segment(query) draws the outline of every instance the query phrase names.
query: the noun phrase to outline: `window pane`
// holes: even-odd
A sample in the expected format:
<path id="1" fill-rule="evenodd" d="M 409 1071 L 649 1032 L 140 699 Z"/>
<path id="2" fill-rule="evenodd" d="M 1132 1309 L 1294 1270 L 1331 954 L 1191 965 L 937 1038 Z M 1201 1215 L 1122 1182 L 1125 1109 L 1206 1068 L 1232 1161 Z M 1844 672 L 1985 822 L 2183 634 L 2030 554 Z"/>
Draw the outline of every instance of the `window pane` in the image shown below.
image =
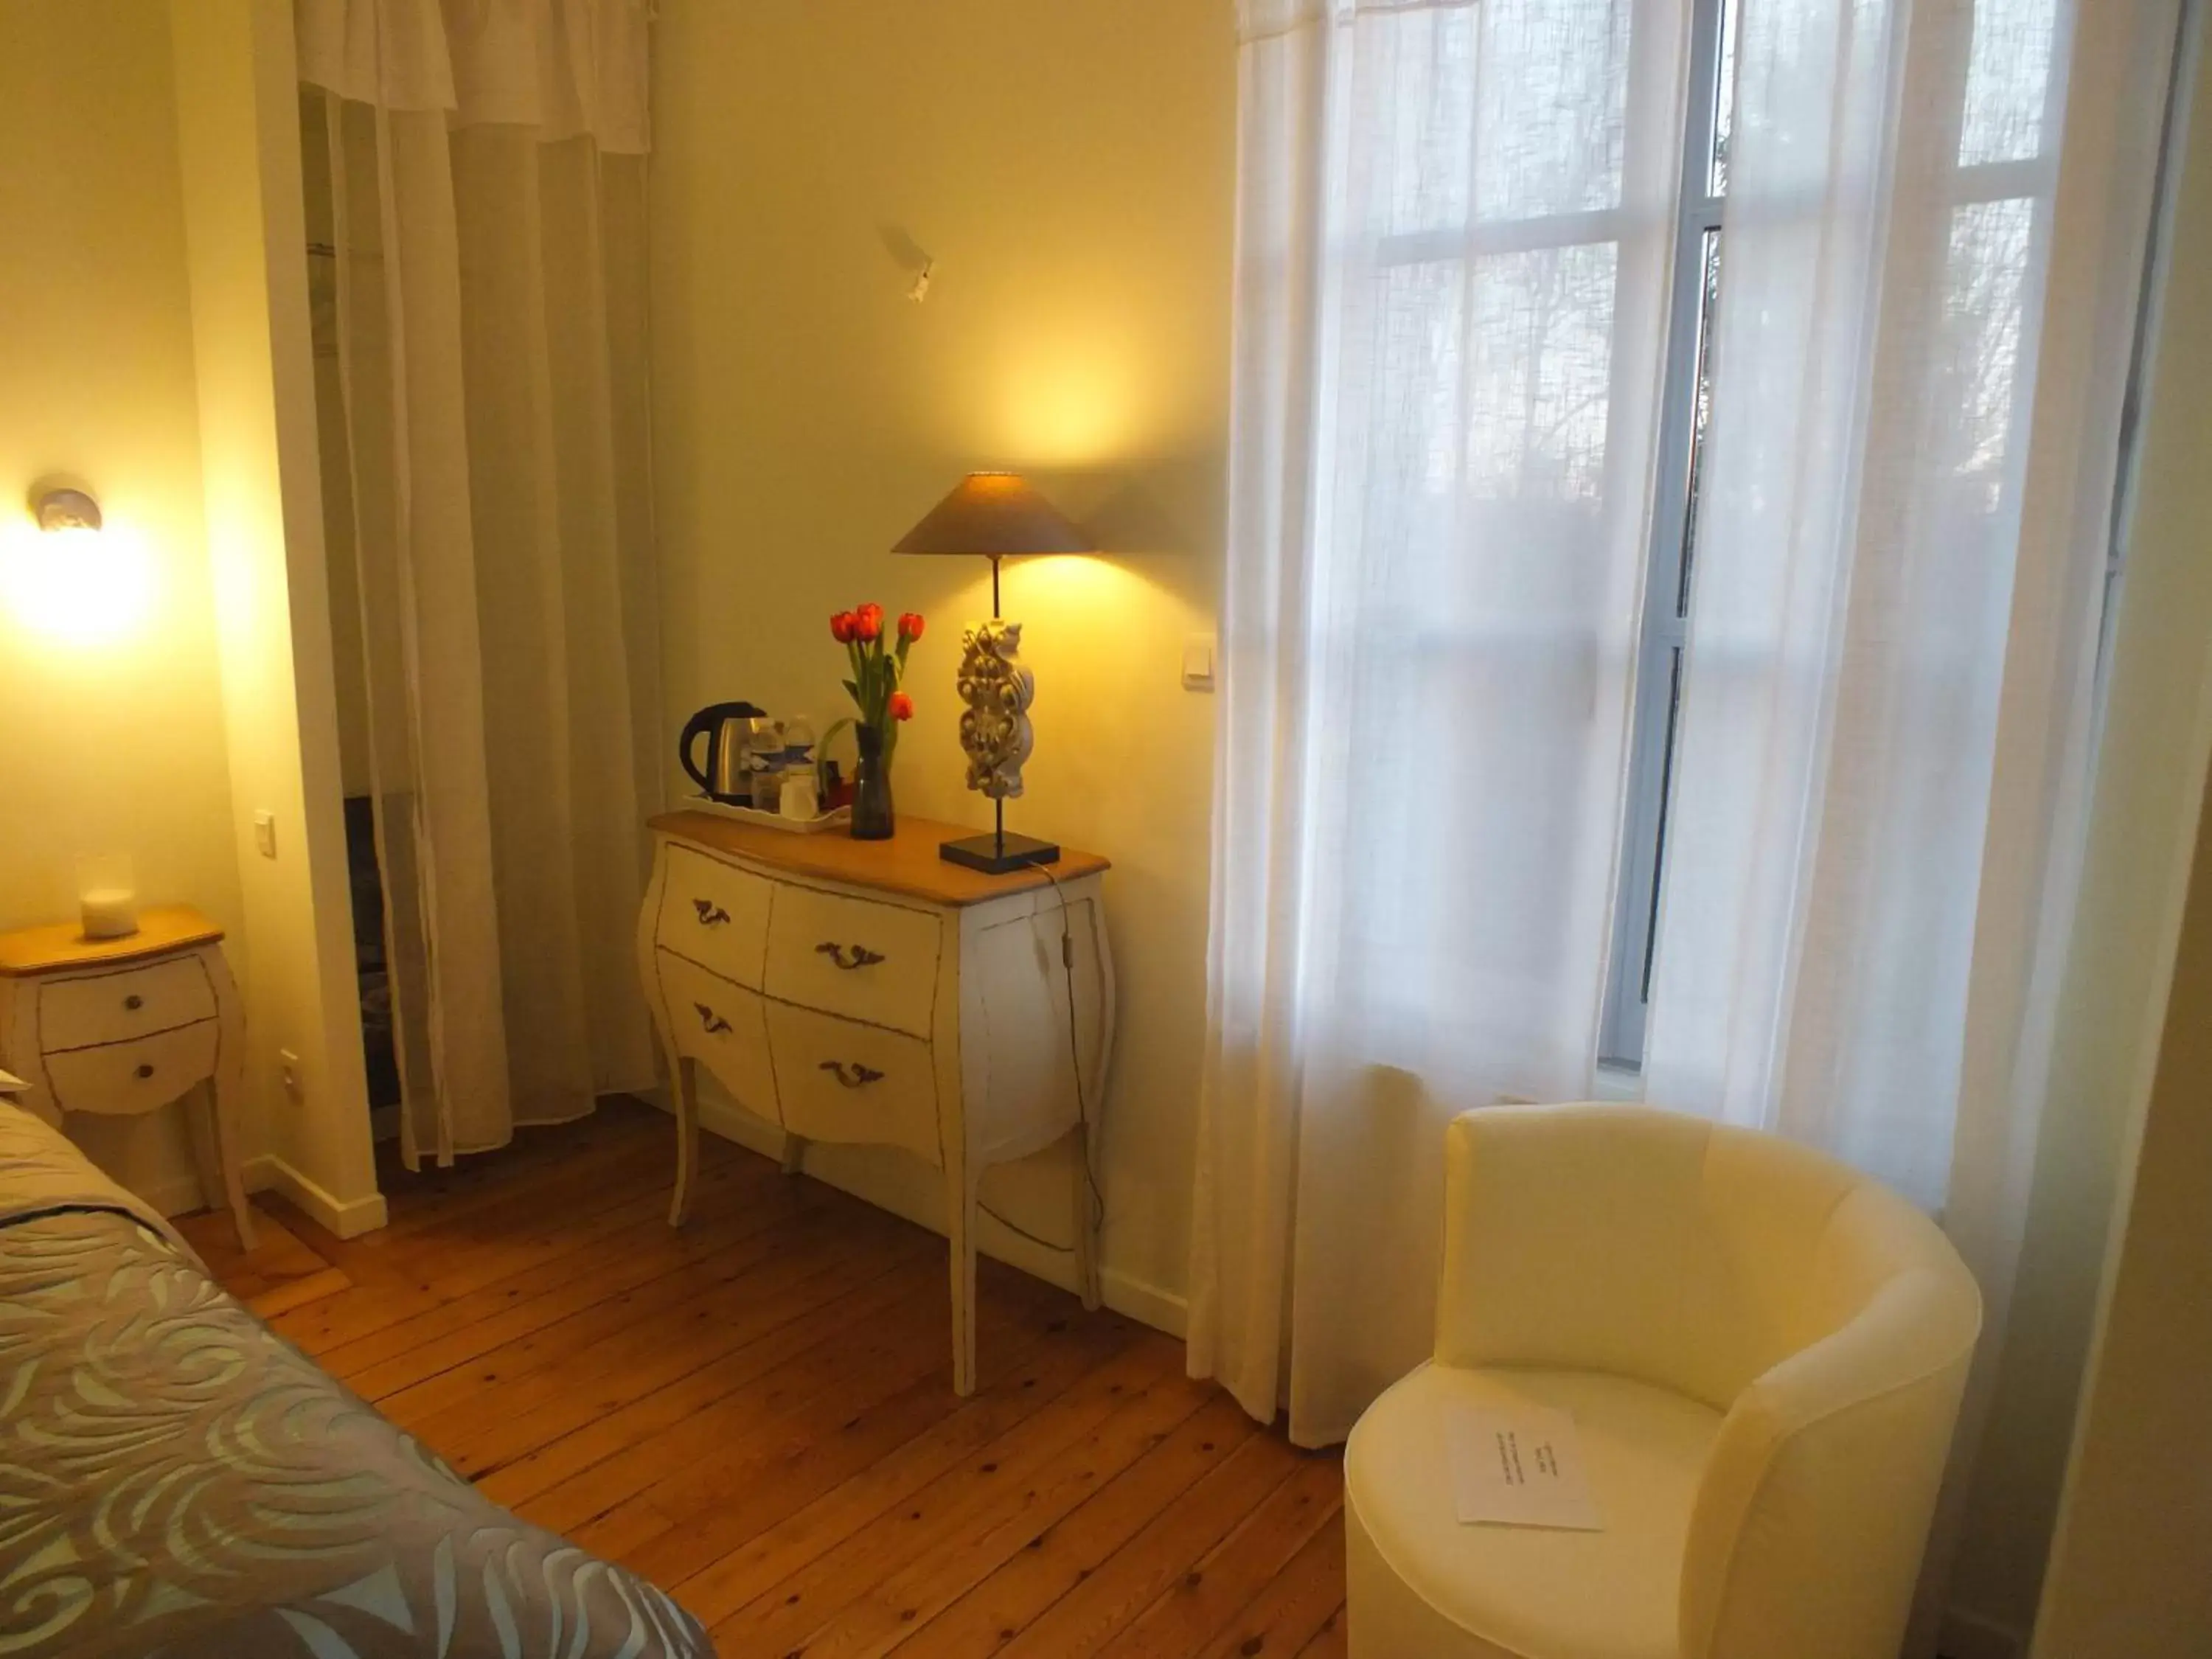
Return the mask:
<path id="1" fill-rule="evenodd" d="M 1686 489 L 1676 603 L 1677 617 L 1687 617 L 1693 571 L 1702 473 L 1711 405 L 1712 373 L 1711 356 L 1721 272 L 1722 231 L 1712 230 L 1704 233 L 1701 266 L 1701 295 L 1698 326 Z"/>
<path id="2" fill-rule="evenodd" d="M 1718 37 L 1719 51 L 1716 73 L 1714 138 L 1709 168 L 1707 187 L 1708 194 L 1716 198 L 1725 196 L 1728 188 L 1729 149 L 1733 126 L 1737 23 L 1740 12 L 1739 0 L 1720 0 Z"/>
<path id="3" fill-rule="evenodd" d="M 1377 274 L 1379 352 L 1368 428 L 1371 435 L 1370 498 L 1379 502 L 1437 502 L 1449 495 L 1456 482 L 1460 453 L 1462 316 L 1466 269 L 1462 261 L 1452 259 L 1385 267 Z"/>
<path id="4" fill-rule="evenodd" d="M 1472 283 L 1467 345 L 1470 370 L 1468 456 L 1470 487 L 1478 497 L 1595 502 L 1603 493 L 1617 253 L 1612 244 L 1593 244 L 1491 257 L 1477 262 Z"/>
<path id="5" fill-rule="evenodd" d="M 1382 114 L 1385 139 L 1376 163 L 1386 175 L 1376 180 L 1376 198 L 1386 236 L 1455 229 L 1467 223 L 1471 185 L 1475 67 L 1475 11 L 1454 8 L 1381 15 L 1364 25 L 1361 46 L 1362 98 Z"/>
<path id="6" fill-rule="evenodd" d="M 1514 220 L 1606 208 L 1618 204 L 1621 183 L 1632 0 L 1486 0 L 1474 14 L 1478 21 L 1479 94 L 1475 101 L 1474 209 L 1480 220 Z"/>
<path id="7" fill-rule="evenodd" d="M 1977 0 L 1959 157 L 1961 166 L 2031 159 L 2041 152 L 2049 95 L 2058 0 Z"/>
<path id="8" fill-rule="evenodd" d="M 1355 164 L 1373 172 L 1358 182 L 1383 237 L 1462 228 L 1472 219 L 1497 223 L 1595 210 L 1618 205 L 1621 185 L 1633 0 L 1485 0 L 1483 4 L 1363 12 L 1358 26 L 1356 94 L 1366 120 L 1380 125 L 1383 141 Z"/>
<path id="9" fill-rule="evenodd" d="M 2036 210 L 2033 199 L 2014 198 L 1961 206 L 1953 215 L 1946 274 L 1941 379 L 1934 402 L 1936 464 L 1971 489 L 1971 507 L 1987 513 L 1996 509 L 2003 494 L 2023 340 L 2023 309 Z"/>

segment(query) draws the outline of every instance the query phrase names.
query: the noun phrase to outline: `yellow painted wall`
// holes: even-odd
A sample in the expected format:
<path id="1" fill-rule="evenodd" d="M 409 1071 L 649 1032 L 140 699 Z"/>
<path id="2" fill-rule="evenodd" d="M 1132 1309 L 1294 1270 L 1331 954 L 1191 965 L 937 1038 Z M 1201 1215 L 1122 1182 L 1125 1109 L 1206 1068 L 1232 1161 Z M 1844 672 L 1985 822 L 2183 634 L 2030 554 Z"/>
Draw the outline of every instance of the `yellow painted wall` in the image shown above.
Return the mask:
<path id="1" fill-rule="evenodd" d="M 157 0 L 0 0 L 0 565 L 44 552 L 23 531 L 31 484 L 52 471 L 78 474 L 102 501 L 117 539 L 135 544 L 145 566 L 147 615 L 116 637 L 88 643 L 59 637 L 36 624 L 0 568 L 0 928 L 61 917 L 74 909 L 74 861 L 81 853 L 127 851 L 147 900 L 194 902 L 233 930 L 242 920 L 201 489 L 191 301 L 186 270 L 167 11 Z M 140 1121 L 73 1121 L 72 1131 L 119 1178 L 162 1201 L 188 1206 L 195 1188 L 178 1114 Z M 125 596 L 96 594 L 96 611 Z"/>
<path id="2" fill-rule="evenodd" d="M 683 717 L 704 702 L 738 696 L 824 720 L 843 700 L 827 615 L 865 599 L 927 612 L 933 625 L 910 671 L 921 712 L 899 750 L 896 789 L 902 811 L 982 824 L 984 803 L 963 792 L 951 686 L 961 623 L 988 614 L 983 562 L 892 558 L 885 550 L 969 468 L 1017 466 L 1098 536 L 1111 556 L 1008 566 L 1005 595 L 1039 680 L 1036 757 L 1015 824 L 1105 854 L 1123 1022 L 1106 1130 L 1109 1279 L 1181 1293 L 1203 1018 L 1213 700 L 1180 687 L 1184 636 L 1212 627 L 1223 538 L 1237 100 L 1232 8 L 1214 0 L 749 0 L 744 6 L 665 6 L 656 34 L 653 250 L 657 511 L 663 570 L 670 791 L 678 788 L 672 738 Z M 1014 1170 L 991 1178 L 984 1196 L 1037 1231 L 1063 1237 L 1066 1205 L 1055 1173 Z M 822 1153 L 821 1169 L 862 1185 L 913 1180 L 889 1161 Z M 916 249 L 937 262 L 927 303 L 908 300 Z"/>
<path id="3" fill-rule="evenodd" d="M 2212 433 L 2212 56 L 2197 64 L 2195 106 L 2175 207 L 2127 573 L 2121 594 L 2080 908 L 2061 1006 L 2051 1080 L 2009 1330 L 1954 1582 L 1954 1603 L 1996 1630 L 2019 1636 L 2034 1621 L 2130 1130 L 2151 1085 L 2189 871 L 2212 706 L 2212 491 L 2204 461 Z"/>

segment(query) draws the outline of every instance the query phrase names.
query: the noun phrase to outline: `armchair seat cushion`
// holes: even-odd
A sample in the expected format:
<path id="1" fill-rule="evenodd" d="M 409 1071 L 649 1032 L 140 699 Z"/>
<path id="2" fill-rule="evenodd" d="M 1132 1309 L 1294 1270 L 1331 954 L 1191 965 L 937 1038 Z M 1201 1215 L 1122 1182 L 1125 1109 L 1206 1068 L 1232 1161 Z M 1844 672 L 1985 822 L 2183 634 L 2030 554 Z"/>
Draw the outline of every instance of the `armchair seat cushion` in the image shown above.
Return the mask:
<path id="1" fill-rule="evenodd" d="M 1346 1482 L 1352 1652 L 1457 1659 L 1679 1659 L 1679 1602 L 1686 1540 L 1692 1504 L 1723 1418 L 1710 1407 L 1666 1389 L 1589 1370 L 1456 1368 L 1429 1364 L 1399 1382 L 1364 1413 L 1346 1445 Z M 1538 1404 L 1573 1413 L 1605 1529 L 1594 1533 L 1462 1524 L 1455 1517 L 1448 1447 L 1447 1416 L 1456 1405 Z"/>

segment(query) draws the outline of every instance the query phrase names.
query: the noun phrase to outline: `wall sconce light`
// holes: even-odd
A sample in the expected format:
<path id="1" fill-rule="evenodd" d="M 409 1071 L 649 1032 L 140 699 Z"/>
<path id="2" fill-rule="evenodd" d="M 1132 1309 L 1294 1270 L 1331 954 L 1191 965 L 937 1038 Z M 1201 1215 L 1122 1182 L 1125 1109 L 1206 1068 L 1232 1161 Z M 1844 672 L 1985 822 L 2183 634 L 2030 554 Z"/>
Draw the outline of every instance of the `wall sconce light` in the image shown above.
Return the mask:
<path id="1" fill-rule="evenodd" d="M 43 532 L 100 532 L 103 526 L 102 515 L 97 501 L 88 493 L 71 488 L 55 488 L 38 495 L 33 502 L 38 527 Z"/>
<path id="2" fill-rule="evenodd" d="M 29 491 L 27 515 L 0 512 L 0 609 L 32 632 L 65 645 L 95 645 L 117 641 L 135 634 L 154 607 L 157 581 L 154 562 L 136 526 L 126 521 L 111 525 L 96 499 L 76 485 L 49 480 Z"/>

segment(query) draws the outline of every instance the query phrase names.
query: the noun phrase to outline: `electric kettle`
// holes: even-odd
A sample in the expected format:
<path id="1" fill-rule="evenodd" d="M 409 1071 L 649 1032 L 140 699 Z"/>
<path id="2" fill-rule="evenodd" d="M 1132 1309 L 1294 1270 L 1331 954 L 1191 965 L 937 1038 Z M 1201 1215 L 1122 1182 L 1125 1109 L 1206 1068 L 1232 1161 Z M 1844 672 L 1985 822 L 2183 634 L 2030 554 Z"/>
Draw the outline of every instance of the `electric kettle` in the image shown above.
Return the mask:
<path id="1" fill-rule="evenodd" d="M 679 739 L 679 759 L 685 771 L 708 796 L 718 801 L 751 804 L 744 763 L 750 736 L 769 723 L 763 710 L 746 702 L 732 702 L 706 707 L 691 717 Z M 694 757 L 697 741 L 703 736 L 708 742 L 705 768 Z"/>

